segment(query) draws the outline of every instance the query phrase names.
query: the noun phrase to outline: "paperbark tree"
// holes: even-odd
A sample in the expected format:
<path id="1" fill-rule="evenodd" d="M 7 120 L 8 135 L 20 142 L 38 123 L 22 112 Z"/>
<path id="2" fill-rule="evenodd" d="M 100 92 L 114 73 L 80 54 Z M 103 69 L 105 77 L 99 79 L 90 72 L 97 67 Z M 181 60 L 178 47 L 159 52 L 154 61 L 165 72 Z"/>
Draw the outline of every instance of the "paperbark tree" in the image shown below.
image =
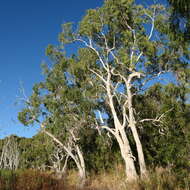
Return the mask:
<path id="1" fill-rule="evenodd" d="M 16 140 L 15 141 L 14 136 L 9 136 L 11 137 L 7 137 L 4 141 L 4 146 L 3 146 L 0 158 L 0 168 L 3 169 L 16 170 L 18 167 L 20 159 L 19 156 L 20 155 L 19 152 Z"/>
<path id="2" fill-rule="evenodd" d="M 81 186 L 85 181 L 86 175 L 86 171 L 83 152 L 80 146 L 80 138 L 79 134 L 82 127 L 88 125 L 90 121 L 90 116 L 86 115 L 84 110 L 89 110 L 90 112 L 91 107 L 86 98 L 81 94 L 82 90 L 72 80 L 66 72 L 67 70 L 68 59 L 62 56 L 61 52 L 53 52 L 50 57 L 59 62 L 56 62 L 51 69 L 44 67 L 44 70 L 46 78 L 45 82 L 41 83 L 35 85 L 33 89 L 33 94 L 29 98 L 25 98 L 24 102 L 26 107 L 19 113 L 18 117 L 21 122 L 25 125 L 29 125 L 35 122 L 40 126 L 41 132 L 49 136 L 57 145 L 62 147 L 65 152 L 74 162 L 79 172 Z M 47 51 L 51 51 L 50 47 Z"/>
<path id="3" fill-rule="evenodd" d="M 138 178 L 138 170 L 141 176 L 146 176 L 147 171 L 139 129 L 144 123 L 149 121 L 158 124 L 163 118 L 172 108 L 158 115 L 154 118 L 141 118 L 134 103 L 138 94 L 143 94 L 155 81 L 159 81 L 161 77 L 168 78 L 167 73 L 172 74 L 175 79 L 177 78 L 179 69 L 178 65 L 184 57 L 188 54 L 189 50 L 186 43 L 184 48 L 179 50 L 177 46 L 178 43 L 171 40 L 169 19 L 171 15 L 160 5 L 153 5 L 147 8 L 134 4 L 134 0 L 107 0 L 101 8 L 89 10 L 80 23 L 78 29 L 74 31 L 70 22 L 63 25 L 63 31 L 59 36 L 61 44 L 60 47 L 49 46 L 47 50 L 47 54 L 55 63 L 51 70 L 45 68 L 46 78 L 46 82 L 34 86 L 33 94 L 27 103 L 27 109 L 24 109 L 19 116 L 20 120 L 27 125 L 34 121 L 40 120 L 42 131 L 48 135 L 66 151 L 75 162 L 78 168 L 81 178 L 85 177 L 85 165 L 82 151 L 80 148 L 80 129 L 86 126 L 94 127 L 94 120 L 98 121 L 97 127 L 100 131 L 105 130 L 115 138 L 118 144 L 125 166 L 127 180 L 133 180 Z M 80 44 L 78 51 L 71 56 L 67 56 L 63 47 L 73 43 Z M 99 110 L 100 116 L 93 114 Z M 107 114 L 107 119 L 103 117 L 103 113 Z M 143 113 L 143 109 L 138 111 Z"/>
<path id="4" fill-rule="evenodd" d="M 84 159 L 83 154 L 79 146 L 76 144 L 77 142 L 76 138 L 74 134 L 71 134 L 70 138 L 65 145 L 54 136 L 54 135 L 47 131 L 43 129 L 43 132 L 53 139 L 56 143 L 64 149 L 67 154 L 67 155 L 71 157 L 75 163 L 79 172 L 79 176 L 81 180 L 80 183 L 81 188 L 85 183 L 86 177 L 86 171 Z M 63 168 L 64 170 L 64 167 Z"/>
<path id="5" fill-rule="evenodd" d="M 83 50 L 86 54 L 83 62 L 91 73 L 89 79 L 94 85 L 98 83 L 102 90 L 99 91 L 97 101 L 101 103 L 105 103 L 109 109 L 107 113 L 113 120 L 113 126 L 107 125 L 106 120 L 101 123 L 101 127 L 113 135 L 117 140 L 126 168 L 126 175 L 128 180 L 132 180 L 137 178 L 137 174 L 135 160 L 137 161 L 141 176 L 145 176 L 147 172 L 141 140 L 138 131 L 138 127 L 141 123 L 149 121 L 158 122 L 164 117 L 164 113 L 153 118 L 138 118 L 133 101 L 136 95 L 144 90 L 148 83 L 151 84 L 151 81 L 159 80 L 160 75 L 164 77 L 164 73 L 172 73 L 172 68 L 176 66 L 178 60 L 184 55 L 184 51 L 178 52 L 172 45 L 169 35 L 169 15 L 161 5 L 153 5 L 148 8 L 135 5 L 133 1 L 121 0 L 110 0 L 105 2 L 103 6 L 98 9 L 88 10 L 86 15 L 79 24 L 79 29 L 75 31 L 72 30 L 71 24 L 67 24 L 63 25 L 63 31 L 60 36 L 60 40 L 63 45 L 76 42 L 82 44 Z M 138 159 L 134 157 L 130 139 L 131 133 L 135 143 Z M 99 110 L 105 112 L 105 106 L 99 107 Z M 94 62 L 87 57 L 96 56 Z M 171 111 L 167 109 L 166 113 Z"/>
<path id="6" fill-rule="evenodd" d="M 67 168 L 67 164 L 69 157 L 69 155 L 67 154 L 65 154 L 65 152 L 63 148 L 59 146 L 57 146 L 52 154 L 50 159 L 51 161 L 51 165 L 47 166 L 50 168 L 54 171 L 58 178 L 62 178 L 63 176 L 66 172 Z"/>

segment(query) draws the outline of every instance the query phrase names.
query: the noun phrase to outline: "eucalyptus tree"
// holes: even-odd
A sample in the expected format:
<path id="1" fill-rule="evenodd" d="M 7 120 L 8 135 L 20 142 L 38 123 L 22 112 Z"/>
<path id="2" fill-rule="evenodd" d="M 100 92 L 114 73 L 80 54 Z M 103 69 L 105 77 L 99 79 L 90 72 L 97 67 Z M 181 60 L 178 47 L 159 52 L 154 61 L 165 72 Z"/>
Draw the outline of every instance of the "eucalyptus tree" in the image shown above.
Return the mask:
<path id="1" fill-rule="evenodd" d="M 79 24 L 79 28 L 73 31 L 71 23 L 64 24 L 62 33 L 60 35 L 60 40 L 63 46 L 67 44 L 78 43 L 83 44 L 79 48 L 79 52 L 82 52 L 84 59 L 80 67 L 86 67 L 91 74 L 88 73 L 89 82 L 93 85 L 99 85 L 96 102 L 102 103 L 98 108 L 100 114 L 99 119 L 100 128 L 108 131 L 117 140 L 124 163 L 125 161 L 126 175 L 128 180 L 136 179 L 137 175 L 135 160 L 137 161 L 141 176 L 145 176 L 147 171 L 146 167 L 141 139 L 138 130 L 142 123 L 150 121 L 159 123 L 162 119 L 171 109 L 153 118 L 139 118 L 134 103 L 137 94 L 142 93 L 152 83 L 168 72 L 177 74 L 178 69 L 177 65 L 180 59 L 189 52 L 188 49 L 179 51 L 176 46 L 177 42 L 173 43 L 170 37 L 170 31 L 169 14 L 162 5 L 153 5 L 147 8 L 134 4 L 133 0 L 110 0 L 105 2 L 101 8 L 88 10 L 86 14 Z M 112 125 L 102 116 L 101 112 L 106 112 L 112 121 Z M 132 148 L 133 141 L 135 145 L 138 158 L 135 158 Z M 90 59 L 94 56 L 94 60 Z"/>
<path id="2" fill-rule="evenodd" d="M 32 95 L 26 103 L 26 108 L 19 114 L 19 118 L 26 126 L 37 121 L 41 124 L 41 130 L 50 137 L 64 149 L 75 162 L 79 170 L 81 178 L 85 178 L 85 169 L 84 156 L 81 149 L 80 144 L 81 131 L 88 130 L 89 125 L 92 128 L 96 126 L 100 134 L 105 130 L 117 141 L 121 155 L 125 164 L 126 176 L 128 180 L 136 179 L 138 175 L 137 166 L 141 176 L 145 176 L 147 172 L 142 141 L 139 131 L 148 122 L 152 122 L 159 125 L 166 114 L 173 110 L 172 106 L 163 112 L 148 118 L 143 117 L 143 113 L 145 109 L 146 105 L 139 110 L 139 106 L 135 102 L 138 98 L 140 94 L 144 94 L 155 80 L 160 80 L 161 75 L 167 79 L 166 72 L 173 74 L 173 78 L 180 79 L 185 77 L 186 84 L 189 79 L 186 76 L 188 64 L 184 63 L 185 67 L 179 67 L 179 64 L 184 62 L 183 58 L 188 58 L 189 51 L 188 44 L 184 44 L 185 48 L 178 48 L 178 41 L 174 41 L 171 37 L 171 33 L 169 20 L 171 16 L 162 5 L 153 5 L 147 8 L 135 4 L 133 0 L 109 0 L 104 2 L 103 7 L 88 10 L 86 14 L 79 24 L 78 28 L 74 30 L 71 23 L 67 23 L 63 25 L 63 30 L 59 37 L 61 43 L 59 48 L 51 45 L 47 49 L 47 54 L 52 60 L 55 63 L 51 69 L 44 67 L 45 75 L 45 81 L 34 86 Z M 65 46 L 72 47 L 73 42 L 78 45 L 77 52 L 71 56 L 67 56 L 64 49 Z M 137 151 L 137 159 L 135 154 Z"/>
<path id="3" fill-rule="evenodd" d="M 74 77 L 69 70 L 73 68 L 68 65 L 77 61 L 79 61 L 74 58 L 66 58 L 63 51 L 62 53 L 58 48 L 49 45 L 46 52 L 54 64 L 50 69 L 44 64 L 43 69 L 45 76 L 45 81 L 38 84 L 34 85 L 32 94 L 25 102 L 25 108 L 19 113 L 18 117 L 21 122 L 25 125 L 29 125 L 35 123 L 39 124 L 41 128 L 41 132 L 49 136 L 57 145 L 57 146 L 62 147 L 66 154 L 67 154 L 66 159 L 68 159 L 68 156 L 72 158 L 77 167 L 79 171 L 79 175 L 83 183 L 86 177 L 86 170 L 85 166 L 84 155 L 80 146 L 80 136 L 79 136 L 81 128 L 92 124 L 91 119 L 92 114 L 85 114 L 91 112 L 92 108 L 95 104 L 89 99 L 87 99 L 85 94 L 87 87 L 86 85 L 84 90 L 82 86 L 80 86 L 85 79 L 85 75 L 81 74 L 80 83 L 77 82 Z"/>
<path id="4" fill-rule="evenodd" d="M 4 145 L 3 145 L 1 154 L 0 159 L 0 168 L 3 169 L 15 170 L 18 169 L 19 164 L 20 160 L 20 154 L 17 141 L 16 142 L 17 138 L 16 137 L 12 135 L 13 136 L 6 137 L 4 140 Z"/>

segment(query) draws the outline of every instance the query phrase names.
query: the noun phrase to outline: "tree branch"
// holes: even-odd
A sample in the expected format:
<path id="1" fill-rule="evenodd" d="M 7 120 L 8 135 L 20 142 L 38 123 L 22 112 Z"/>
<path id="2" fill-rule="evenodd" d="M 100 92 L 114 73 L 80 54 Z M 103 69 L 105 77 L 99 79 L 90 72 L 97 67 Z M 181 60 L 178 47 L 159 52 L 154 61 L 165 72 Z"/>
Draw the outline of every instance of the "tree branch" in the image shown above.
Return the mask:
<path id="1" fill-rule="evenodd" d="M 175 108 L 172 108 L 168 110 L 164 113 L 160 115 L 160 116 L 153 119 L 148 119 L 150 118 L 140 120 L 139 122 L 141 123 L 150 121 L 157 122 L 163 122 L 161 120 L 166 114 L 174 109 Z"/>

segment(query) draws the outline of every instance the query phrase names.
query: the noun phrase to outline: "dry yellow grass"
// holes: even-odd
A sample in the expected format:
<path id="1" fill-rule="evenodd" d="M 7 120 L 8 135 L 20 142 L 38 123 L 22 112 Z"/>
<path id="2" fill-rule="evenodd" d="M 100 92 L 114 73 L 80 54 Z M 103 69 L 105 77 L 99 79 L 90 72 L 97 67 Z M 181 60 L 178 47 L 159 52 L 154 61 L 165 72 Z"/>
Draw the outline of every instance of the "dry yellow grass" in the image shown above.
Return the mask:
<path id="1" fill-rule="evenodd" d="M 101 172 L 100 174 L 90 175 L 92 176 L 88 177 L 85 189 L 90 190 L 189 190 L 190 188 L 187 180 L 187 184 L 184 186 L 181 181 L 179 181 L 177 177 L 168 169 L 161 168 L 157 168 L 153 171 L 150 171 L 147 177 L 143 179 L 139 179 L 136 181 L 130 182 L 126 182 L 125 178 L 125 174 L 124 170 L 122 166 L 116 166 L 113 170 L 105 172 Z M 80 182 L 76 171 L 69 171 L 67 178 L 67 180 L 68 184 L 72 186 L 76 186 L 76 184 Z"/>
<path id="2" fill-rule="evenodd" d="M 153 171 L 150 171 L 148 176 L 143 179 L 139 179 L 130 183 L 125 181 L 125 174 L 124 170 L 122 166 L 116 166 L 115 168 L 109 171 L 99 173 L 94 175 L 90 174 L 87 179 L 85 187 L 82 188 L 82 190 L 190 190 L 190 179 L 188 176 L 184 179 L 177 176 L 173 173 L 172 173 L 170 169 L 157 168 Z M 79 190 L 80 179 L 79 179 L 77 171 L 73 170 L 69 170 L 66 176 L 62 179 L 58 179 L 50 173 L 46 172 L 41 172 L 33 170 L 27 170 L 23 171 L 18 171 L 14 172 L 10 171 L 0 171 L 0 190 L 5 190 L 9 187 L 9 189 L 18 190 L 26 190 L 26 186 L 30 190 Z"/>

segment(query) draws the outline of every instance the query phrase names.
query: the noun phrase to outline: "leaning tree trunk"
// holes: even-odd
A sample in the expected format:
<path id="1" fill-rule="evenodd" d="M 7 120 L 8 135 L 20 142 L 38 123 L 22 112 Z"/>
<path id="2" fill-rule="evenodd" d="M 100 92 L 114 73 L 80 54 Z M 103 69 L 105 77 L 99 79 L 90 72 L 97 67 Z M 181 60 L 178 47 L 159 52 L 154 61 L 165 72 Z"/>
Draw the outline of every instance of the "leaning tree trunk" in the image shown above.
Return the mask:
<path id="1" fill-rule="evenodd" d="M 140 169 L 140 173 L 141 177 L 146 176 L 147 172 L 146 167 L 144 156 L 142 145 L 140 141 L 139 137 L 135 124 L 132 123 L 131 125 L 131 129 L 135 142 L 138 155 L 138 161 Z"/>
<path id="2" fill-rule="evenodd" d="M 136 121 L 134 115 L 134 109 L 132 103 L 132 96 L 133 98 L 131 91 L 131 83 L 130 85 L 131 80 L 129 78 L 129 80 L 126 84 L 127 89 L 128 103 L 129 119 L 129 126 L 131 129 L 135 142 L 138 155 L 138 161 L 140 169 L 140 173 L 141 177 L 146 176 L 147 170 L 146 171 L 146 166 L 144 156 L 142 145 L 141 141 L 140 140 L 136 125 Z"/>
<path id="3" fill-rule="evenodd" d="M 84 186 L 86 179 L 86 172 L 84 159 L 83 154 L 78 145 L 77 144 L 74 146 L 76 153 L 75 155 L 72 151 L 72 147 L 69 146 L 67 147 L 52 134 L 44 129 L 42 131 L 49 136 L 64 149 L 71 158 L 72 158 L 76 165 L 79 173 L 80 181 L 81 179 L 79 186 L 82 187 Z"/>
<path id="4" fill-rule="evenodd" d="M 137 174 L 134 161 L 134 156 L 132 154 L 131 148 L 129 144 L 129 142 L 126 135 L 124 130 L 120 130 L 120 135 L 117 135 L 116 138 L 119 145 L 120 150 L 122 158 L 123 158 L 125 165 L 125 170 L 127 181 L 129 181 L 136 180 L 137 178 Z"/>
<path id="5" fill-rule="evenodd" d="M 86 172 L 84 158 L 82 152 L 79 147 L 80 146 L 76 145 L 76 149 L 78 158 L 78 164 L 79 176 L 81 180 L 80 185 L 80 187 L 83 187 L 85 185 L 86 179 Z"/>
<path id="6" fill-rule="evenodd" d="M 115 137 L 116 138 L 119 145 L 120 151 L 125 164 L 125 169 L 127 181 L 137 180 L 137 174 L 134 161 L 134 158 L 132 154 L 131 148 L 129 143 L 128 138 L 125 131 L 125 127 L 121 124 L 118 118 L 117 112 L 116 112 L 111 91 L 111 74 L 109 71 L 108 74 L 106 85 L 106 88 L 109 101 L 109 104 L 113 118 L 114 122 L 114 131 L 110 129 L 107 128 L 107 130 L 111 131 L 112 133 Z"/>

